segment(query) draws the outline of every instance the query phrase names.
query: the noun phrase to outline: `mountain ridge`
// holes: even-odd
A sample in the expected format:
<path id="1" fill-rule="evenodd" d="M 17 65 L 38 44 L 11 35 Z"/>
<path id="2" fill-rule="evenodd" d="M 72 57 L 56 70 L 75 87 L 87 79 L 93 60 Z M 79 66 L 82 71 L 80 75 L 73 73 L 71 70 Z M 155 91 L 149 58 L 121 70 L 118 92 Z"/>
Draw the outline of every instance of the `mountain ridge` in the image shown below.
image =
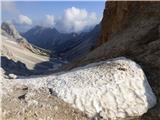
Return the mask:
<path id="1" fill-rule="evenodd" d="M 100 25 L 98 24 L 89 32 L 82 32 L 78 34 L 76 33 L 63 33 L 57 32 L 59 31 L 54 28 L 48 28 L 40 26 L 36 26 L 32 28 L 28 31 L 22 34 L 22 36 L 26 38 L 32 44 L 48 50 L 53 51 L 57 56 L 64 57 L 64 59 L 72 60 L 77 57 L 76 56 L 75 54 L 76 53 L 79 53 L 81 57 L 83 54 L 84 56 L 84 49 L 82 53 L 82 48 L 80 48 L 80 44 L 83 44 L 84 42 L 88 44 L 89 45 L 86 45 L 84 44 L 85 48 L 85 49 L 88 53 L 94 46 L 96 40 L 99 36 L 100 30 Z M 74 54 L 73 57 L 68 53 L 71 53 L 71 50 Z M 75 51 L 75 53 L 74 53 L 73 48 Z"/>

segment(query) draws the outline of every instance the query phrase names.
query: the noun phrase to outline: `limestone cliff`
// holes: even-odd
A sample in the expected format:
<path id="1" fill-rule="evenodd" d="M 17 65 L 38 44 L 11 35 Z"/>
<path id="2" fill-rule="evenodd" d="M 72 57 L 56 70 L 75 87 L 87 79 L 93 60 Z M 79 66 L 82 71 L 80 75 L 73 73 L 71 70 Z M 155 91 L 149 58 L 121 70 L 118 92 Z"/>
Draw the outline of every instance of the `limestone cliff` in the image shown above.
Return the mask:
<path id="1" fill-rule="evenodd" d="M 153 7 L 158 3 L 156 2 L 141 2 L 143 1 L 137 2 L 124 1 L 118 2 L 120 1 L 113 1 L 115 2 L 108 1 L 110 2 L 106 2 L 103 16 L 102 23 L 101 22 L 102 30 L 101 37 L 98 43 L 101 44 L 107 41 L 110 37 L 112 35 L 115 33 L 124 29 L 128 26 L 129 26 L 132 21 L 133 16 L 134 17 L 141 16 L 153 16 L 157 14 L 155 11 L 157 9 L 153 9 Z M 148 9 L 150 10 L 147 10 Z"/>

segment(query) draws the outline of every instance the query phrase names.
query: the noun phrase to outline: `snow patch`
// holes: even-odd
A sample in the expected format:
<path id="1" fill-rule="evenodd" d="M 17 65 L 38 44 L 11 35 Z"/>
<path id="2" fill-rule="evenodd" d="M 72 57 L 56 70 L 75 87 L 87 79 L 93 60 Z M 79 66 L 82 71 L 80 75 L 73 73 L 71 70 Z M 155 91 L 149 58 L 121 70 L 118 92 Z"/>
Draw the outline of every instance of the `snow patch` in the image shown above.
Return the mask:
<path id="1" fill-rule="evenodd" d="M 66 102 L 71 104 L 74 107 L 86 113 L 90 117 L 97 115 L 97 114 L 101 116 L 105 119 L 114 119 L 125 118 L 131 116 L 140 116 L 146 112 L 149 108 L 153 107 L 156 103 L 156 98 L 152 91 L 152 90 L 143 71 L 139 65 L 132 61 L 126 58 L 123 57 L 91 64 L 84 67 L 78 68 L 66 73 L 57 75 L 52 75 L 44 77 L 33 78 L 25 79 L 16 79 L 21 83 L 28 85 L 32 85 L 35 89 L 42 87 L 51 88 L 57 96 Z"/>

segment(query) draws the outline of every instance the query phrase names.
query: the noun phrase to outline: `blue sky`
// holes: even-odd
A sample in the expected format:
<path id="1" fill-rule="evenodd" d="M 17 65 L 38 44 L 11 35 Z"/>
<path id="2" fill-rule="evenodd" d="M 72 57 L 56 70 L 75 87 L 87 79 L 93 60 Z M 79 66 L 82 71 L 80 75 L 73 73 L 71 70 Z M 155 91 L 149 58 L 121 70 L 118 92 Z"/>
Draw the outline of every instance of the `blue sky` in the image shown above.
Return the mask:
<path id="1" fill-rule="evenodd" d="M 92 26 L 100 21 L 102 17 L 105 3 L 103 2 L 105 1 L 69 1 L 61 2 L 63 1 L 58 2 L 54 1 L 18 1 L 16 2 L 3 2 L 2 5 L 2 21 L 11 21 L 15 23 L 19 29 L 20 31 L 24 29 L 28 29 L 34 26 L 35 25 L 44 25 L 48 26 L 57 27 L 57 29 L 64 29 L 63 26 L 68 26 L 67 30 L 63 32 L 69 31 L 74 32 L 80 31 L 85 28 L 86 25 L 88 27 L 86 22 Z M 69 19 L 68 15 L 69 16 L 71 17 Z M 82 26 L 81 28 L 79 27 Z M 73 30 L 70 29 L 72 28 Z"/>

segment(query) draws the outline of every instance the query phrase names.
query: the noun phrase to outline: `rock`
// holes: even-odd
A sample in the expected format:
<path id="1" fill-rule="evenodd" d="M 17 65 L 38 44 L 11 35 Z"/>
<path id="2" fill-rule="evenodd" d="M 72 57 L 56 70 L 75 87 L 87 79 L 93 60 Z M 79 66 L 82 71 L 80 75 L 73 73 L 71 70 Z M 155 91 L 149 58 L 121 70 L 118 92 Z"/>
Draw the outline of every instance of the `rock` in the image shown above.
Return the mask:
<path id="1" fill-rule="evenodd" d="M 34 96 L 39 93 L 39 94 L 43 93 L 44 94 L 40 88 L 46 91 L 49 96 L 48 90 L 52 91 L 52 94 L 56 96 L 74 107 L 74 108 L 79 110 L 87 115 L 91 118 L 96 117 L 106 119 L 115 119 L 131 117 L 140 116 L 145 113 L 146 113 L 149 108 L 153 107 L 156 103 L 156 98 L 152 91 L 152 90 L 143 71 L 139 65 L 129 59 L 122 57 L 111 60 L 98 62 L 96 63 L 90 64 L 84 67 L 73 69 L 72 71 L 65 73 L 61 73 L 42 77 L 21 79 L 16 79 L 15 81 L 3 80 L 3 87 L 7 87 L 4 89 L 8 89 L 13 86 L 18 84 L 22 85 L 27 86 L 33 90 L 39 91 L 36 94 L 30 90 L 25 94 L 27 103 L 33 103 L 34 100 L 33 97 Z M 53 109 L 56 109 L 54 104 Z M 60 110 L 59 106 L 57 110 Z M 48 100 L 48 98 L 44 100 Z M 7 94 L 6 92 L 3 93 Z"/>
<path id="2" fill-rule="evenodd" d="M 14 74 L 9 74 L 9 79 L 16 79 L 18 77 Z"/>
<path id="3" fill-rule="evenodd" d="M 54 106 L 54 110 L 57 111 L 58 110 L 58 106 Z"/>
<path id="4" fill-rule="evenodd" d="M 29 91 L 26 94 L 25 92 L 25 96 L 18 96 L 24 94 L 22 90 L 24 86 L 16 82 L 18 80 L 16 79 L 14 80 L 6 79 L 2 81 L 6 83 L 6 84 L 2 86 L 3 94 L 5 94 L 5 95 L 2 95 L 1 106 L 2 104 L 2 112 L 1 117 L 5 120 L 75 120 L 76 116 L 78 119 L 79 120 L 89 120 L 85 117 L 83 115 L 82 117 L 80 112 L 78 113 L 76 113 L 72 112 L 73 108 L 69 105 L 64 102 L 58 98 L 54 96 L 52 96 L 48 98 L 48 95 L 47 88 L 34 89 L 34 86 L 32 90 L 32 86 Z M 10 86 L 12 88 L 16 87 L 15 89 L 12 89 L 7 92 L 8 89 L 10 89 Z M 56 110 L 54 110 L 55 108 L 55 106 L 57 106 Z M 8 93 L 6 94 L 4 93 L 4 91 Z M 65 111 L 67 111 L 67 114 L 65 114 Z M 6 88 L 7 89 L 3 89 L 5 86 Z M 17 85 L 18 85 L 19 88 L 17 88 Z M 15 82 L 17 83 L 15 84 L 14 84 Z M 74 114 L 74 116 L 71 115 Z"/>
<path id="5" fill-rule="evenodd" d="M 159 11 L 159 4 L 160 3 L 151 1 L 152 2 L 136 1 L 132 2 L 128 1 L 123 2 L 119 1 L 108 1 L 107 3 L 106 1 L 103 17 L 101 24 L 102 27 L 101 36 L 98 42 L 97 43 L 98 46 L 100 42 L 101 44 L 109 40 L 111 36 L 118 32 L 123 30 L 124 29 L 128 27 L 128 25 L 131 25 L 134 20 L 133 17 L 141 16 L 143 17 L 147 17 L 145 16 L 151 17 L 156 16 Z M 148 11 L 147 9 L 148 7 Z"/>

